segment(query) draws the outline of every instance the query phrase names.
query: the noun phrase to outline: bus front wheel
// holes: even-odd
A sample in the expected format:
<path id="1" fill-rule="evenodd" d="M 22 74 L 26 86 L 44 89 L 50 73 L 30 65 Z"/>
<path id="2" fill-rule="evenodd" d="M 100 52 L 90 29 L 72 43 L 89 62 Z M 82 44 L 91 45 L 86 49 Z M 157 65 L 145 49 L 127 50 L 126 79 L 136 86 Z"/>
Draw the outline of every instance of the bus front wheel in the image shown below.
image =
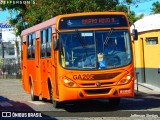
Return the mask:
<path id="1" fill-rule="evenodd" d="M 120 103 L 120 98 L 109 98 L 109 105 L 114 107 L 118 107 Z"/>
<path id="2" fill-rule="evenodd" d="M 54 101 L 53 92 L 51 85 L 49 85 L 49 89 L 50 99 L 53 105 L 53 107 L 58 108 L 61 106 L 60 102 L 59 102 L 55 100 Z"/>
<path id="3" fill-rule="evenodd" d="M 38 101 L 39 99 L 39 97 L 34 95 L 34 91 L 32 83 L 30 83 L 30 88 L 31 100 L 34 101 Z"/>

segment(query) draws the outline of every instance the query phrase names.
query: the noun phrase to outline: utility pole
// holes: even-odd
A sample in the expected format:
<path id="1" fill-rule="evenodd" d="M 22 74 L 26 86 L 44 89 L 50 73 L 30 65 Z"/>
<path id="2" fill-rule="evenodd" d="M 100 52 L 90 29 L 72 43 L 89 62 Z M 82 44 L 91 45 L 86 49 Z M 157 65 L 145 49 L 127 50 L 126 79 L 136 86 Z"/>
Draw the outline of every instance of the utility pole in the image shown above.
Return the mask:
<path id="1" fill-rule="evenodd" d="M 2 49 L 2 57 L 4 60 L 4 46 L 2 38 L 2 28 L 0 28 L 0 41 Z"/>
<path id="2" fill-rule="evenodd" d="M 14 26 L 14 32 L 15 36 L 14 45 L 15 54 L 16 62 L 17 65 L 19 62 L 19 54 L 18 49 L 19 45 L 18 47 L 18 42 L 16 34 L 16 26 Z"/>
<path id="3" fill-rule="evenodd" d="M 0 27 L 0 39 L 2 50 L 2 57 L 4 60 L 4 47 L 2 39 L 2 27 Z M 2 11 L 1 7 L 0 10 L 1 11 Z"/>
<path id="4" fill-rule="evenodd" d="M 128 16 L 130 13 L 130 5 L 128 5 Z"/>
<path id="5" fill-rule="evenodd" d="M 2 52 L 2 56 L 3 66 L 2 64 L 3 77 L 4 79 L 4 74 L 5 70 L 4 65 L 4 45 L 2 39 L 2 28 L 0 26 L 0 40 Z"/>

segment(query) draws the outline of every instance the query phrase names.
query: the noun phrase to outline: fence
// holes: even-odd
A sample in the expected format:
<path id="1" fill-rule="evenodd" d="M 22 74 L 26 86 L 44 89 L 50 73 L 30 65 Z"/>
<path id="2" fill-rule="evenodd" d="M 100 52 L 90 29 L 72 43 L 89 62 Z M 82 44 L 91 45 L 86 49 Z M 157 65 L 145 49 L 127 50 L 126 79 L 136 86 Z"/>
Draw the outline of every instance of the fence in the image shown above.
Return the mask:
<path id="1" fill-rule="evenodd" d="M 8 79 L 9 78 L 10 79 L 21 78 L 20 64 L 19 60 L 15 59 L 11 58 L 13 59 L 1 59 L 0 64 L 0 78 L 3 79 Z"/>

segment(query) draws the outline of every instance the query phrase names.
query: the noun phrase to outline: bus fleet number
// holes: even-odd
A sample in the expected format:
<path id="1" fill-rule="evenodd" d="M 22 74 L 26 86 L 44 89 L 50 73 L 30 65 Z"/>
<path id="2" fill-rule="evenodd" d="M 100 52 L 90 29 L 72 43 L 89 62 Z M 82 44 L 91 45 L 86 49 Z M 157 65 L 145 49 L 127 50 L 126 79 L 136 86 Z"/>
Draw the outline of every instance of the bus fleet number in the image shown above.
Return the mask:
<path id="1" fill-rule="evenodd" d="M 79 75 L 81 74 L 77 75 L 73 75 L 73 79 L 76 80 L 78 79 L 83 80 L 90 80 L 94 79 L 93 75 L 94 76 L 93 74 L 85 74 Z"/>

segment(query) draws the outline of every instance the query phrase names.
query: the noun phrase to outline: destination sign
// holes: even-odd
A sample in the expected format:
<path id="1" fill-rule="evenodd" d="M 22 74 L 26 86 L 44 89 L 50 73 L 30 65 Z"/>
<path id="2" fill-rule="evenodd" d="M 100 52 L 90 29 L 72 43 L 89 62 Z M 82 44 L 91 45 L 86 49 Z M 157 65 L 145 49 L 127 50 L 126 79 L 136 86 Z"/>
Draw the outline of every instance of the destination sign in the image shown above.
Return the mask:
<path id="1" fill-rule="evenodd" d="M 62 30 L 67 29 L 71 29 L 88 28 L 94 28 L 111 27 L 123 27 L 128 26 L 128 24 L 126 18 L 122 15 L 95 15 L 93 16 L 79 16 L 73 17 L 61 18 L 59 22 L 59 29 Z"/>

